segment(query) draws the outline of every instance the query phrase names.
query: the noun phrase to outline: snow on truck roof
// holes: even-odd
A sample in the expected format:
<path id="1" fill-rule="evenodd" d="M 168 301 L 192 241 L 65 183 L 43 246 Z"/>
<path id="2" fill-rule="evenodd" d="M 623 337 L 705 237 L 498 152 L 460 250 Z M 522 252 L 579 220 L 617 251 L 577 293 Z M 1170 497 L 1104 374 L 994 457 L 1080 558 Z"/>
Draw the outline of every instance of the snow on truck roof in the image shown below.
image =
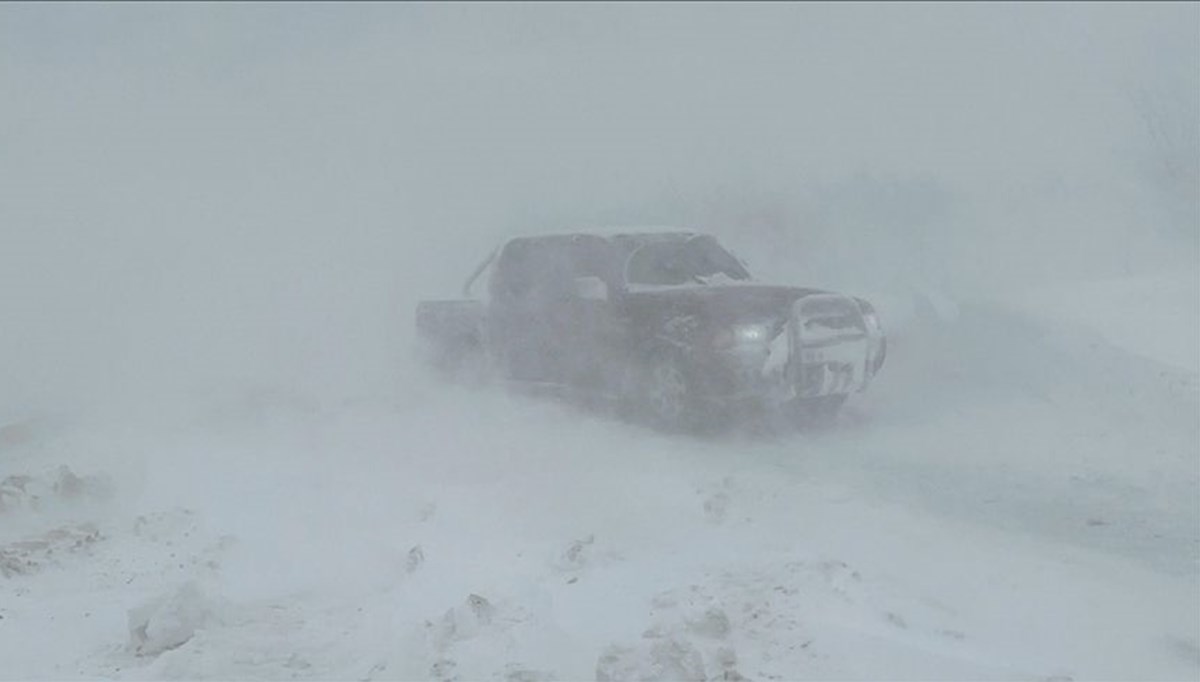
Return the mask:
<path id="1" fill-rule="evenodd" d="M 591 228 L 568 232 L 559 232 L 519 235 L 508 239 L 505 243 L 521 241 L 567 239 L 575 237 L 591 238 L 600 238 L 618 244 L 639 244 L 658 241 L 688 239 L 699 235 L 700 233 L 690 230 L 668 227 L 642 227 L 611 227 Z"/>
<path id="2" fill-rule="evenodd" d="M 591 234 L 608 238 L 619 237 L 680 237 L 693 236 L 697 233 L 693 230 L 672 226 L 603 226 L 579 231 L 585 234 Z"/>

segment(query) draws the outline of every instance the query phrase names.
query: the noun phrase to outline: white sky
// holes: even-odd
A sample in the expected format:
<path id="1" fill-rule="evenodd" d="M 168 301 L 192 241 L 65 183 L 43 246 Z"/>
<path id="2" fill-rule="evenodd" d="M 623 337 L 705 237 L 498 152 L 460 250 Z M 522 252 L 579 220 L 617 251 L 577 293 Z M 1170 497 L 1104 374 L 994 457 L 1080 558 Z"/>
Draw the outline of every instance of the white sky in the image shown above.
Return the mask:
<path id="1" fill-rule="evenodd" d="M 1196 124 L 1200 98 L 1200 6 L 1194 3 L 662 4 L 7 4 L 0 5 L 0 371 L 7 405 L 175 384 L 271 381 L 303 375 L 319 386 L 369 383 L 391 359 L 417 296 L 446 294 L 500 233 L 559 219 L 585 224 L 601 217 L 671 219 L 674 208 L 721 191 L 797 198 L 857 176 L 934 187 L 970 207 L 954 256 L 1000 241 L 987 233 L 1011 214 L 1025 222 L 1081 222 L 1050 237 L 1056 250 L 1095 241 L 1121 249 L 1114 229 L 1097 230 L 1096 216 L 1133 221 L 1127 200 L 1144 182 L 1146 134 L 1131 97 L 1143 89 L 1172 104 L 1183 129 Z M 879 221 L 892 209 L 885 201 L 864 219 Z M 824 220 L 839 228 L 837 208 Z"/>

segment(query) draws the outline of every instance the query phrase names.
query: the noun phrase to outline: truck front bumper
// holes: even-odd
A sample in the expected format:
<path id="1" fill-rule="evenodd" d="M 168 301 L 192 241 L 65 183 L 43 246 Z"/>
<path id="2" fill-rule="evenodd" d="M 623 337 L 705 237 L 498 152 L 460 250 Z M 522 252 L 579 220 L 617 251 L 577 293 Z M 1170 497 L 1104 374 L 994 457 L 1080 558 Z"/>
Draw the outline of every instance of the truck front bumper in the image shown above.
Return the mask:
<path id="1" fill-rule="evenodd" d="M 784 328 L 770 342 L 710 353 L 696 358 L 694 379 L 703 399 L 713 403 L 776 406 L 797 400 L 855 393 L 865 389 L 881 366 L 885 347 L 882 330 L 872 314 L 864 314 L 854 299 L 829 293 L 801 298 L 793 304 Z"/>

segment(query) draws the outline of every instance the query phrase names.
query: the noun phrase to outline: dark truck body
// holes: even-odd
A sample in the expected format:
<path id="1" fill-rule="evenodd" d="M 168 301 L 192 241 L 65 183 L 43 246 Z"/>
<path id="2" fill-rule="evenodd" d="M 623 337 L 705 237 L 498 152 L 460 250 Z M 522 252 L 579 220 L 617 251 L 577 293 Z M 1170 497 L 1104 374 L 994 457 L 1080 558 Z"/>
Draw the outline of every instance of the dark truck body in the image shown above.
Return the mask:
<path id="1" fill-rule="evenodd" d="M 478 299 L 420 302 L 417 311 L 417 331 L 437 367 L 451 372 L 487 373 L 507 381 L 537 383 L 613 398 L 630 410 L 665 425 L 682 426 L 737 412 L 743 407 L 794 408 L 803 416 L 832 416 L 849 394 L 865 389 L 882 364 L 886 350 L 885 339 L 871 306 L 864 300 L 810 288 L 771 286 L 753 282 L 744 265 L 708 236 L 687 232 L 653 232 L 609 235 L 573 234 L 518 238 L 507 242 L 478 268 L 464 288 L 464 295 L 486 271 L 487 295 Z"/>

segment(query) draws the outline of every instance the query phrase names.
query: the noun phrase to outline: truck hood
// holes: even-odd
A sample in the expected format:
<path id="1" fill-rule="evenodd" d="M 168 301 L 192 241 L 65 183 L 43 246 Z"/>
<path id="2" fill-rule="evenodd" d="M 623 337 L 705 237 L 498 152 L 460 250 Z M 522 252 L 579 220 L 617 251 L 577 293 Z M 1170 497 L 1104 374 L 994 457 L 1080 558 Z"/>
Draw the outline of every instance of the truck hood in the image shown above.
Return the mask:
<path id="1" fill-rule="evenodd" d="M 730 282 L 710 285 L 701 284 L 673 286 L 631 286 L 623 296 L 629 303 L 638 307 L 669 307 L 702 313 L 711 320 L 734 322 L 767 320 L 787 315 L 792 303 L 802 296 L 827 292 L 815 289 L 754 283 Z"/>

